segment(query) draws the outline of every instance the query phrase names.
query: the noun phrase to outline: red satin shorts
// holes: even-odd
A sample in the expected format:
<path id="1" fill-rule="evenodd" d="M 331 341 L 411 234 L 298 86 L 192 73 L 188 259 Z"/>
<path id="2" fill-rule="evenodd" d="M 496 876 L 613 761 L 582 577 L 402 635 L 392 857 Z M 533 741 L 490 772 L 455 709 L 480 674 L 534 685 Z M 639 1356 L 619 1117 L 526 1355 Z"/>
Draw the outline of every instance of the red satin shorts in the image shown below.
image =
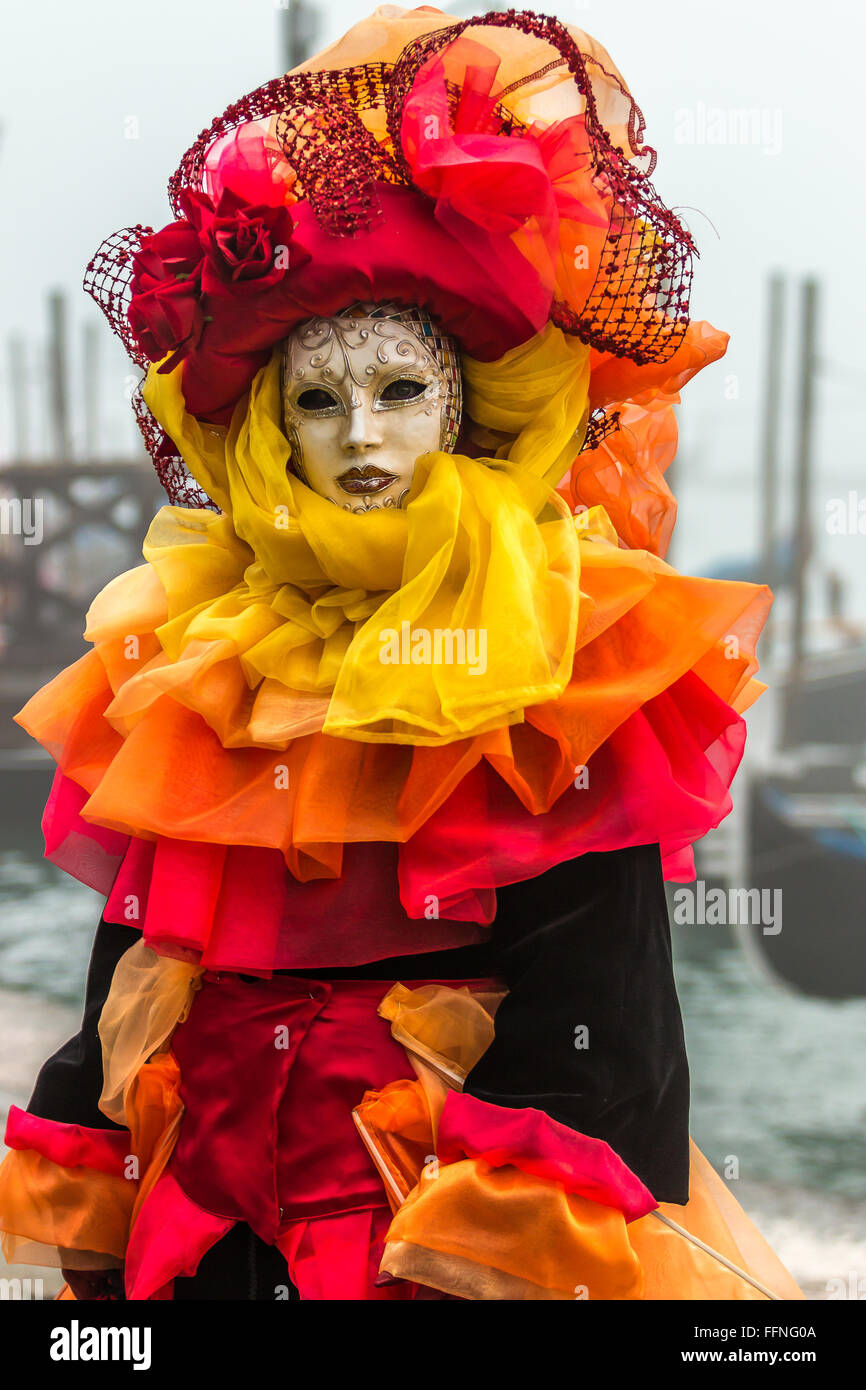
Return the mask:
<path id="1" fill-rule="evenodd" d="M 372 1288 L 390 1215 L 378 1173 L 355 1128 L 351 1113 L 366 1092 L 411 1074 L 407 1058 L 376 1009 L 393 982 L 358 980 L 316 981 L 282 974 L 265 980 L 206 974 L 186 1022 L 177 1028 L 171 1045 L 180 1067 L 184 1112 L 178 1140 L 167 1169 L 144 1204 L 130 1243 L 127 1290 L 134 1297 L 166 1297 L 159 1290 L 168 1279 L 193 1272 L 203 1254 L 237 1221 L 244 1221 L 265 1241 L 281 1248 L 302 1297 L 366 1298 L 383 1296 Z M 491 988 L 491 981 L 446 981 L 455 987 Z M 410 988 L 433 981 L 406 981 Z"/>

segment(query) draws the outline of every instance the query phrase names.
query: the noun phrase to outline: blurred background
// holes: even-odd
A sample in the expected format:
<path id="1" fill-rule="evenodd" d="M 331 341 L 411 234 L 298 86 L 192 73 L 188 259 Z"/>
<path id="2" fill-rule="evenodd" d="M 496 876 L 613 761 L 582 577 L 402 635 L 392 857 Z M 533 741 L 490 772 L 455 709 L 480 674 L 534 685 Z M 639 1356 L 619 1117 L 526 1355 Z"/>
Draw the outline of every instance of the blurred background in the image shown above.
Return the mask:
<path id="1" fill-rule="evenodd" d="M 864 13 L 839 0 L 816 7 L 793 0 L 697 7 L 684 0 L 574 0 L 545 8 L 607 46 L 645 114 L 648 142 L 660 151 L 655 186 L 687 223 L 699 246 L 692 311 L 732 333 L 728 356 L 686 388 L 679 452 L 669 474 L 680 508 L 670 559 L 682 571 L 771 583 L 778 598 L 760 653 L 770 691 L 749 714 L 750 746 L 735 786 L 736 812 L 698 848 L 698 884 L 671 894 L 676 961 L 692 1069 L 694 1137 L 812 1298 L 866 1298 L 866 1162 L 864 1156 L 866 1021 L 866 479 L 863 434 L 866 417 L 866 278 L 859 260 L 866 209 L 858 59 L 866 33 Z M 165 182 L 196 133 L 231 101 L 333 40 L 373 8 L 368 3 L 258 0 L 154 0 L 145 8 L 126 0 L 48 1 L 8 12 L 0 69 L 0 174 L 6 211 L 0 230 L 0 1110 L 26 1102 L 38 1064 L 77 1026 L 87 958 L 102 901 L 43 862 L 39 822 L 52 768 L 10 719 L 34 690 L 83 651 L 83 615 L 92 596 L 111 576 L 137 563 L 147 522 L 162 500 L 129 407 L 139 376 L 80 287 L 83 268 L 103 238 L 118 227 L 169 221 Z M 445 10 L 461 17 L 492 7 L 455 4 Z"/>

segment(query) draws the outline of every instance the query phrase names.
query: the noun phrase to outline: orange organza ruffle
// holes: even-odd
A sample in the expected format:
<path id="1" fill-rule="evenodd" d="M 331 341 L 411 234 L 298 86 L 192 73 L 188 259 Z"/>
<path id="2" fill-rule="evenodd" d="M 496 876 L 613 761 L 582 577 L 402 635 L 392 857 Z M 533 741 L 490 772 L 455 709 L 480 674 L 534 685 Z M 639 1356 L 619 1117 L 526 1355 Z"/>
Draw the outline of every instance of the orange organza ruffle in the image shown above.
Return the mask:
<path id="1" fill-rule="evenodd" d="M 137 1071 L 126 1093 L 126 1115 L 131 1134 L 132 1150 L 139 1158 L 140 1177 L 130 1222 L 133 1226 L 144 1201 L 165 1169 L 177 1140 L 184 1109 L 180 1093 L 180 1074 L 178 1065 L 171 1053 L 165 1052 L 149 1059 Z"/>
<path id="2" fill-rule="evenodd" d="M 381 1270 L 462 1298 L 547 1300 L 596 1299 L 801 1299 L 801 1291 L 693 1142 L 690 1148 L 690 1198 L 685 1207 L 661 1203 L 655 1210 L 628 1221 L 622 1210 L 566 1188 L 523 1154 L 499 1152 L 496 1164 L 478 1156 L 442 1163 L 436 1158 L 440 1121 L 450 1085 L 459 1092 L 463 1079 L 453 1074 L 455 1055 L 469 1071 L 490 1043 L 481 1015 L 492 1021 L 498 995 L 463 997 L 464 992 L 440 985 L 413 992 L 398 984 L 383 998 L 379 1013 L 391 1020 L 393 1036 L 402 1043 L 419 1079 L 398 1081 L 366 1094 L 354 1113 L 356 1126 L 378 1169 L 394 1216 L 385 1247 Z"/>
<path id="3" fill-rule="evenodd" d="M 723 356 L 729 340 L 729 335 L 714 328 L 709 322 L 697 320 L 690 323 L 683 340 L 674 354 L 665 361 L 639 364 L 626 357 L 619 357 L 593 350 L 590 355 L 590 375 L 589 396 L 591 408 L 615 408 L 619 403 L 637 399 L 652 391 L 674 394 L 679 392 L 697 373 Z"/>
<path id="4" fill-rule="evenodd" d="M 664 558 L 676 520 L 676 501 L 663 475 L 676 454 L 678 431 L 675 409 L 683 386 L 701 369 L 724 356 L 729 336 L 703 321 L 692 322 L 678 351 L 666 363 L 637 365 L 626 359 L 599 353 L 591 354 L 590 399 L 594 408 L 602 407 L 619 418 L 617 426 L 595 449 L 586 449 L 575 458 L 566 486 L 560 490 L 574 510 L 603 505 L 621 541 L 630 548 L 644 549 Z"/>
<path id="5" fill-rule="evenodd" d="M 628 1226 L 620 1212 L 509 1166 L 492 1167 L 482 1161 L 468 1159 L 439 1167 L 435 1175 L 423 1176 L 396 1214 L 389 1229 L 381 1269 L 392 1276 L 426 1284 L 448 1294 L 470 1299 L 640 1299 L 643 1286 L 641 1262 L 629 1242 Z"/>
<path id="6" fill-rule="evenodd" d="M 629 1226 L 629 1241 L 643 1266 L 645 1300 L 685 1299 L 750 1301 L 765 1299 L 768 1295 L 723 1264 L 719 1257 L 731 1263 L 781 1300 L 803 1300 L 803 1292 L 692 1140 L 689 1202 L 683 1207 L 665 1204 Z M 697 1239 L 716 1253 L 712 1255 L 695 1243 Z"/>
<path id="7" fill-rule="evenodd" d="M 0 1210 L 3 1214 L 2 1250 L 7 1262 L 85 1269 L 105 1268 L 122 1264 L 135 1196 L 135 1185 L 124 1177 L 84 1167 L 63 1167 L 33 1150 L 11 1150 L 0 1165 Z"/>
<path id="8" fill-rule="evenodd" d="M 122 1265 L 130 1231 L 142 1203 L 162 1172 L 172 1151 L 182 1116 L 179 1069 L 170 1053 L 163 1053 L 141 1066 L 127 1091 L 126 1115 L 129 1133 L 129 1174 L 109 1173 L 87 1166 L 64 1166 L 33 1149 L 10 1150 L 0 1167 L 0 1211 L 2 1215 L 2 1250 L 7 1261 L 87 1270 Z"/>
<path id="9" fill-rule="evenodd" d="M 120 578 L 101 595 L 94 623 L 95 649 L 37 693 L 16 719 L 51 753 L 65 774 L 89 793 L 84 819 L 133 835 L 280 848 L 298 880 L 339 875 L 342 843 L 353 841 L 405 841 L 423 825 L 471 769 L 485 758 L 532 814 L 543 814 L 573 783 L 574 773 L 626 718 L 689 671 L 740 712 L 763 688 L 753 678 L 756 641 L 771 601 L 768 589 L 682 576 L 648 552 L 621 550 L 603 513 L 595 512 L 581 536 L 581 616 L 572 678 L 560 698 L 525 710 L 525 722 L 437 747 L 363 743 L 315 732 L 317 718 L 308 712 L 305 734 L 295 735 L 297 712 L 283 687 L 267 681 L 250 690 L 237 655 L 222 644 L 191 644 L 178 662 L 168 663 L 153 633 L 166 613 L 166 594 L 147 565 Z"/>
<path id="10" fill-rule="evenodd" d="M 463 1298 L 548 1300 L 603 1299 L 765 1301 L 770 1297 L 802 1300 L 803 1293 L 693 1143 L 689 1202 L 683 1207 L 665 1204 L 630 1224 L 614 1209 L 564 1191 L 559 1185 L 508 1166 L 493 1168 L 482 1160 L 465 1160 L 435 1169 L 429 1164 L 396 1213 L 389 1231 L 381 1268 L 392 1276 L 419 1282 Z"/>

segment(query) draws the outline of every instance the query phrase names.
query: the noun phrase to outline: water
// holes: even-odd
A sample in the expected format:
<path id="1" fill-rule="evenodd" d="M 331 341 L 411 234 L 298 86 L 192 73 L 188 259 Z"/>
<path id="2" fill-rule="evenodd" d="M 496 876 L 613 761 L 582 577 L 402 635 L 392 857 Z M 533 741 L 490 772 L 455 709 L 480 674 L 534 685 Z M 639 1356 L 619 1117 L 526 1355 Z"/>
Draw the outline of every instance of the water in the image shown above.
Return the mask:
<path id="1" fill-rule="evenodd" d="M 826 1001 L 806 998 L 771 983 L 756 971 L 723 927 L 674 927 L 676 973 L 684 1019 L 692 1082 L 691 1134 L 810 1297 L 827 1298 L 829 1289 L 857 1290 L 858 1298 L 866 1298 L 866 1102 L 863 1079 L 866 1050 L 866 1000 Z"/>
<path id="2" fill-rule="evenodd" d="M 41 859 L 36 851 L 15 850 L 0 851 L 0 987 L 32 992 L 55 1001 L 81 1005 L 89 953 L 104 899 Z"/>
<path id="3" fill-rule="evenodd" d="M 684 1016 L 692 1077 L 692 1126 L 695 1137 L 714 1166 L 721 1169 L 729 1155 L 739 1160 L 740 1178 L 809 1187 L 866 1202 L 866 1109 L 862 1069 L 866 1054 L 866 1000 L 824 1001 L 803 997 L 770 983 L 757 973 L 722 927 L 674 927 L 678 984 Z M 724 936 L 711 943 L 705 938 L 720 931 Z"/>
<path id="4" fill-rule="evenodd" d="M 675 927 L 676 968 L 692 1074 L 692 1134 L 717 1171 L 731 1175 L 734 1159 L 739 1170 L 730 1187 L 812 1298 L 827 1297 L 828 1281 L 837 1279 L 866 1293 L 866 1147 L 866 1107 L 862 1077 L 866 1043 L 866 1001 L 827 1002 L 803 998 L 778 988 L 758 975 L 723 927 Z M 35 1009 L 41 997 L 80 1007 L 90 946 L 103 900 L 40 859 L 35 849 L 0 852 L 0 987 L 33 993 Z"/>

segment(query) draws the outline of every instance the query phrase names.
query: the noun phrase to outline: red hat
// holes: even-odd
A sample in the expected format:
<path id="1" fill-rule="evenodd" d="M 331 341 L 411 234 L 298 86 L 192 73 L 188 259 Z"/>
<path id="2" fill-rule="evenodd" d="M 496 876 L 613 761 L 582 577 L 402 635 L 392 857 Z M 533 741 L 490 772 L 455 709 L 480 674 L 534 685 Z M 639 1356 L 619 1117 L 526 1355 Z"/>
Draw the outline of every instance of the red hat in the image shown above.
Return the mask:
<path id="1" fill-rule="evenodd" d="M 160 361 L 165 371 L 183 362 L 183 391 L 188 410 L 202 420 L 224 425 L 277 344 L 299 323 L 317 314 L 332 315 L 352 301 L 388 301 L 424 306 L 470 355 L 489 361 L 536 334 L 549 320 L 597 348 L 642 363 L 664 360 L 676 350 L 687 327 L 692 239 L 659 200 L 649 180 L 655 154 L 641 143 L 641 115 L 620 79 L 601 69 L 627 102 L 627 155 L 602 125 L 589 69 L 598 63 L 557 19 L 509 10 L 435 28 L 406 44 L 396 61 L 292 73 L 264 85 L 228 108 L 188 149 L 168 187 L 176 220 L 157 233 L 141 226 L 124 230 L 105 242 L 88 266 L 85 283 L 136 362 Z M 574 94 L 570 113 L 559 119 L 520 121 L 514 109 L 522 95 L 554 69 L 569 74 Z M 139 422 L 171 500 L 182 500 L 187 480 L 173 448 L 138 401 Z M 523 72 L 505 85 L 493 37 L 507 29 L 527 50 Z M 551 60 L 538 68 L 539 44 L 545 45 Z"/>

